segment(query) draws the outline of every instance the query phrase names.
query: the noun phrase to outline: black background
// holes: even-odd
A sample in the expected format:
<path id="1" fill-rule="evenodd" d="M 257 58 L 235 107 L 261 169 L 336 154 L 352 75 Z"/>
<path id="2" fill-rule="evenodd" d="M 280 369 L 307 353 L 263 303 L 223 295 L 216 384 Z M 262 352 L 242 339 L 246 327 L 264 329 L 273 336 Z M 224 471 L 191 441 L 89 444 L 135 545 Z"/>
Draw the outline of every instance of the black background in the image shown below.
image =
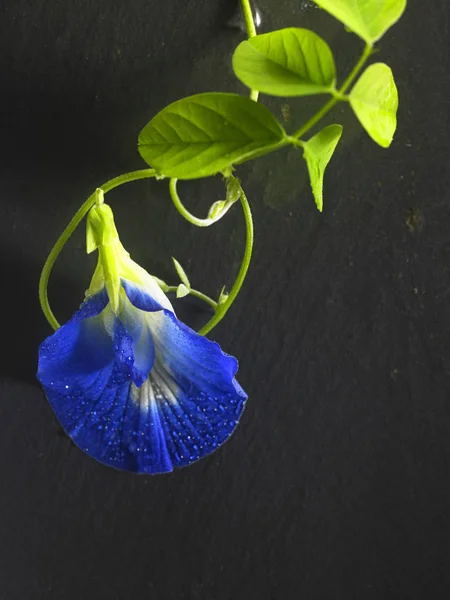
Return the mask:
<path id="1" fill-rule="evenodd" d="M 244 34 L 235 26 L 235 0 L 2 0 L 0 11 L 0 258 L 2 269 L 2 342 L 0 414 L 0 599 L 5 600 L 93 598 L 178 600 L 403 599 L 450 598 L 450 283 L 449 54 L 450 12 L 447 0 L 411 1 L 404 17 L 381 41 L 378 59 L 388 62 L 394 70 L 401 100 L 398 132 L 390 150 L 379 149 L 364 133 L 347 107 L 337 107 L 327 122 L 342 121 L 345 135 L 327 173 L 323 215 L 315 210 L 300 153 L 290 150 L 237 169 L 254 210 L 256 233 L 254 261 L 241 296 L 212 337 L 240 360 L 239 380 L 250 398 L 238 431 L 220 451 L 186 469 L 165 476 L 139 477 L 102 467 L 75 448 L 61 432 L 35 378 L 37 347 L 50 331 L 37 303 L 39 271 L 56 237 L 85 198 L 107 178 L 144 166 L 136 150 L 137 133 L 167 103 L 189 94 L 216 90 L 246 92 L 231 74 L 231 53 Z M 243 250 L 244 228 L 238 208 L 212 229 L 199 230 L 186 223 L 172 207 L 165 182 L 130 183 L 109 195 L 123 242 L 134 258 L 156 275 L 176 283 L 169 256 L 179 258 L 197 287 L 214 295 L 235 276 Z M 340 74 L 349 72 L 362 44 L 325 13 L 300 0 L 264 0 L 261 32 L 284 26 L 305 26 L 326 37 L 336 55 Z M 60 321 L 68 318 L 81 301 L 94 265 L 84 252 L 84 231 L 81 227 L 59 258 L 50 286 L 50 301 Z M 219 179 L 179 184 L 189 209 L 201 216 L 223 194 Z M 290 131 L 299 126 L 322 100 L 290 100 Z M 188 305 L 184 310 L 191 325 L 206 320 L 207 315 Z M 286 101 L 262 98 L 278 116 Z"/>

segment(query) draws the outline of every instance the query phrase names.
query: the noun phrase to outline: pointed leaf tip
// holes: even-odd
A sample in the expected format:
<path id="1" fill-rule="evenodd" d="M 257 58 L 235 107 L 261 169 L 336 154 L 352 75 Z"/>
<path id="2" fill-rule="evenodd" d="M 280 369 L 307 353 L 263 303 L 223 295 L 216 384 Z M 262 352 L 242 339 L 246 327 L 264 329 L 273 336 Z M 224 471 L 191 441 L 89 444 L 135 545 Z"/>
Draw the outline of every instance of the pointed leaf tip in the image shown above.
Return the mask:
<path id="1" fill-rule="evenodd" d="M 225 292 L 225 286 L 223 286 L 219 295 L 218 301 L 218 305 L 220 306 L 226 302 L 229 296 L 229 294 Z"/>
<path id="2" fill-rule="evenodd" d="M 406 0 L 314 0 L 317 5 L 328 12 L 361 38 L 367 43 L 371 45 L 381 38 L 387 30 L 395 24 L 402 15 L 406 7 Z"/>
<path id="3" fill-rule="evenodd" d="M 190 282 L 185 271 L 179 262 L 173 257 L 171 257 L 178 275 L 179 276 L 182 283 L 189 289 L 191 288 Z"/>
<path id="4" fill-rule="evenodd" d="M 323 207 L 323 183 L 325 170 L 333 154 L 342 134 L 342 126 L 338 124 L 334 124 L 326 127 L 308 141 L 303 143 L 304 153 L 304 157 L 306 161 L 310 179 L 311 187 L 318 210 L 322 213 Z"/>
<path id="5" fill-rule="evenodd" d="M 181 298 L 186 296 L 189 295 L 190 291 L 182 282 L 177 288 L 176 295 L 177 298 Z"/>

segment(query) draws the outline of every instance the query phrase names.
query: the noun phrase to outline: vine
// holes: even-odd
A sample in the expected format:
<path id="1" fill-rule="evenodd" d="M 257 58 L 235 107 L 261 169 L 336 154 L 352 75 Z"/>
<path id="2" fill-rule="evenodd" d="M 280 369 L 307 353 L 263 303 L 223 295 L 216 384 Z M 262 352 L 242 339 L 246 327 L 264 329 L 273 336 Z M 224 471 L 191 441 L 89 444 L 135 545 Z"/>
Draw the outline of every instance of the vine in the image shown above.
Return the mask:
<path id="1" fill-rule="evenodd" d="M 288 146 L 302 148 L 316 205 L 322 212 L 324 173 L 342 135 L 342 126 L 338 124 L 329 125 L 308 139 L 304 138 L 338 102 L 347 102 L 370 137 L 385 149 L 391 144 L 397 125 L 398 94 L 391 69 L 383 62 L 374 63 L 363 69 L 374 51 L 375 44 L 401 16 L 406 7 L 406 0 L 316 0 L 317 5 L 343 23 L 345 27 L 363 40 L 364 46 L 361 56 L 342 84 L 337 86 L 337 76 L 333 54 L 326 41 L 310 30 L 292 27 L 258 35 L 256 29 L 249 0 L 240 0 L 248 37 L 235 50 L 232 63 L 235 76 L 249 88 L 249 98 L 236 94 L 215 92 L 193 95 L 174 102 L 162 110 L 142 129 L 138 139 L 139 153 L 150 168 L 134 171 L 115 178 L 100 186 L 81 206 L 55 244 L 44 265 L 39 284 L 39 297 L 43 312 L 52 327 L 57 330 L 59 324 L 49 305 L 47 289 L 50 275 L 57 257 L 73 233 L 101 196 L 124 183 L 146 178 L 169 179 L 169 193 L 175 207 L 183 218 L 195 226 L 206 227 L 213 225 L 225 216 L 235 203 L 240 202 L 246 225 L 246 244 L 238 276 L 227 295 L 223 289 L 217 301 L 192 287 L 180 263 L 173 261 L 181 282 L 178 286 L 170 286 L 161 280 L 154 278 L 165 292 L 175 292 L 180 297 L 191 294 L 208 304 L 214 311 L 214 315 L 199 332 L 205 336 L 221 321 L 235 300 L 244 282 L 251 259 L 253 243 L 253 226 L 250 206 L 240 181 L 232 174 L 238 165 Z M 282 97 L 299 97 L 313 95 L 329 95 L 329 101 L 290 135 L 268 108 L 258 101 L 260 94 Z M 199 218 L 191 214 L 182 203 L 177 188 L 178 181 L 212 176 L 222 172 L 225 184 L 226 197 L 212 205 L 206 218 Z"/>

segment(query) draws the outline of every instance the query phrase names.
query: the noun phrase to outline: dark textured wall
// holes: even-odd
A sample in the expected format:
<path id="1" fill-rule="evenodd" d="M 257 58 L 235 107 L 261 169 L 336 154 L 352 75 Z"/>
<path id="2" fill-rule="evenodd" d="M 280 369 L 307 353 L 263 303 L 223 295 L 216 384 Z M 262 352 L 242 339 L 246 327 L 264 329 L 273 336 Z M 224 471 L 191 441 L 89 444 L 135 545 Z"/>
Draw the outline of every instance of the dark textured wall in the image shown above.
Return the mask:
<path id="1" fill-rule="evenodd" d="M 0 259 L 2 270 L 2 351 L 0 390 L 0 598 L 7 600 L 93 598 L 180 600 L 324 600 L 437 599 L 450 597 L 450 311 L 449 33 L 450 13 L 447 0 L 411 1 L 406 15 L 381 43 L 380 59 L 392 65 L 400 91 L 399 129 L 391 149 L 376 148 L 346 108 L 338 107 L 329 120 L 344 123 L 344 139 L 327 173 L 324 214 L 315 211 L 300 154 L 292 150 L 238 169 L 255 214 L 256 237 L 254 261 L 244 291 L 212 337 L 241 361 L 239 379 L 250 396 L 244 417 L 233 439 L 209 458 L 169 476 L 138 477 L 109 470 L 83 455 L 61 432 L 35 378 L 37 346 L 50 332 L 37 304 L 39 270 L 54 240 L 83 200 L 104 180 L 142 165 L 136 150 L 136 133 L 161 107 L 184 95 L 210 90 L 245 91 L 233 78 L 229 59 L 243 32 L 227 25 L 235 7 L 231 0 L 96 0 L 3 0 L 0 11 Z M 196 286 L 215 295 L 235 275 L 243 248 L 244 229 L 238 209 L 211 230 L 195 230 L 173 210 L 164 182 L 131 183 L 110 195 L 123 241 L 133 257 L 157 276 L 171 279 L 170 254 L 181 259 Z M 340 73 L 346 72 L 360 50 L 359 42 L 323 12 L 297 0 L 262 0 L 263 30 L 292 25 L 313 28 L 328 40 L 337 56 Z M 84 255 L 84 231 L 79 231 L 60 257 L 49 290 L 57 317 L 67 319 L 82 299 L 93 263 Z M 220 181 L 180 184 L 187 205 L 199 215 L 221 194 Z M 291 102 L 292 128 L 304 120 L 317 104 L 317 100 Z M 279 115 L 283 101 L 262 99 Z M 186 309 L 191 323 L 207 317 Z"/>

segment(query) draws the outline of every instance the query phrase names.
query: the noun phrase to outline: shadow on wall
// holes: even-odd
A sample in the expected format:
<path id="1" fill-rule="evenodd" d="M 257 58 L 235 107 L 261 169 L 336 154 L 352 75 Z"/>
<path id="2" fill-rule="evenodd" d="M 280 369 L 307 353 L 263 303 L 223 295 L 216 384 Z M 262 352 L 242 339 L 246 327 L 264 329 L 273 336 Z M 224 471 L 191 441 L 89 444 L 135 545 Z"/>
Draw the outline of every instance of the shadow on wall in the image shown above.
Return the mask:
<path id="1" fill-rule="evenodd" d="M 149 4 L 130 7 L 124 13 L 122 3 L 112 1 L 109 14 L 101 15 L 95 7 L 75 15 L 60 11 L 19 4 L 13 20 L 8 21 L 8 12 L 0 28 L 3 52 L 0 61 L 0 129 L 2 133 L 2 159 L 0 163 L 0 180 L 5 184 L 0 201 L 0 232 L 3 246 L 0 261 L 4 284 L 3 305 L 3 335 L 8 344 L 1 365 L 0 375 L 28 382 L 35 382 L 38 346 L 51 331 L 40 310 L 37 293 L 40 270 L 50 246 L 80 204 L 80 197 L 104 180 L 123 172 L 143 166 L 136 149 L 136 135 L 145 122 L 162 107 L 184 91 L 191 72 L 192 58 L 216 38 L 238 5 L 238 1 L 222 0 L 213 4 L 205 2 L 204 11 L 199 17 L 198 8 L 187 5 L 182 15 L 174 2 L 162 11 L 163 20 L 156 34 L 152 15 L 155 9 Z M 77 280 L 80 269 L 72 257 L 61 258 L 61 267 L 69 266 L 77 272 L 71 277 L 60 268 L 52 275 L 51 298 L 59 314 L 70 315 L 84 294 Z M 209 315 L 197 303 L 189 301 L 179 308 L 180 315 L 193 325 L 200 326 Z M 80 40 L 89 32 L 79 19 L 94 15 L 95 36 L 87 36 L 82 56 Z M 186 19 L 195 9 L 196 21 L 190 34 L 186 35 Z M 129 41 L 130 21 L 139 22 L 139 35 Z M 199 18 L 206 20 L 203 27 L 198 26 Z M 32 24 L 36 22 L 43 26 L 38 30 Z M 14 231 L 10 230 L 14 210 Z M 66 9 L 75 11 L 74 4 Z"/>
<path id="2" fill-rule="evenodd" d="M 37 366 L 37 350 L 40 343 L 52 331 L 41 312 L 38 300 L 38 287 L 39 267 L 24 260 L 16 253 L 12 259 L 8 249 L 2 248 L 0 255 L 0 268 L 4 282 L 3 291 L 3 304 L 2 335 L 4 342 L 4 349 L 0 366 L 0 377 L 7 377 L 29 383 L 37 382 L 35 377 Z M 65 313 L 76 296 L 77 291 L 69 278 L 65 279 L 59 277 L 53 284 L 59 291 L 60 299 L 66 299 L 66 306 L 61 307 Z"/>

